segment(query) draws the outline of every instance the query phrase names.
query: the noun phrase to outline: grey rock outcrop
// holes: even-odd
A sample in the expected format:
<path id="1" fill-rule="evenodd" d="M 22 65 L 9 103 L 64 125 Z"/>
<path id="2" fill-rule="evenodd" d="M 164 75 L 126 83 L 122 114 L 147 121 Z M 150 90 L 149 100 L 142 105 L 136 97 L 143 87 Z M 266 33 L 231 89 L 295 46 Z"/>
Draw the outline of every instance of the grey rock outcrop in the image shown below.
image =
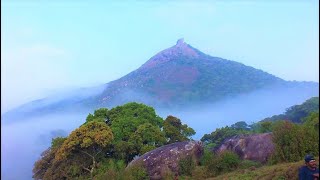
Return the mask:
<path id="1" fill-rule="evenodd" d="M 270 133 L 263 133 L 263 134 L 241 135 L 236 136 L 229 139 L 227 139 L 217 148 L 214 151 L 219 154 L 227 150 L 234 152 L 239 155 L 241 159 L 251 160 L 256 161 L 263 163 L 267 162 L 268 159 L 274 151 L 275 149 L 274 145 L 272 141 L 272 134 Z"/>
<path id="2" fill-rule="evenodd" d="M 179 174 L 179 161 L 187 157 L 187 156 L 191 156 L 196 162 L 198 162 L 203 153 L 203 146 L 201 142 L 193 141 L 187 141 L 185 142 L 178 142 L 163 146 L 146 153 L 128 164 L 127 168 L 137 165 L 142 165 L 147 171 L 151 180 L 161 179 L 169 170 L 174 174 Z"/>

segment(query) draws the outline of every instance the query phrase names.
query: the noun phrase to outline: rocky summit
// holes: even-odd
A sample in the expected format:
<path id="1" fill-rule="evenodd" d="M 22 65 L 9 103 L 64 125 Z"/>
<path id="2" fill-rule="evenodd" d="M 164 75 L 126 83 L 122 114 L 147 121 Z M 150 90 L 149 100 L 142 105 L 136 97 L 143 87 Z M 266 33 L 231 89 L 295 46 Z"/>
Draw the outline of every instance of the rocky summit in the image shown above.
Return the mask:
<path id="1" fill-rule="evenodd" d="M 179 174 L 179 161 L 189 156 L 191 156 L 195 161 L 199 162 L 200 158 L 204 151 L 202 143 L 197 141 L 187 141 L 183 142 L 178 142 L 163 146 L 146 153 L 128 164 L 127 168 L 137 165 L 141 165 L 146 169 L 149 176 L 151 180 L 161 179 L 169 170 L 174 174 Z"/>
<path id="2" fill-rule="evenodd" d="M 242 135 L 235 136 L 233 137 L 225 140 L 218 148 L 214 150 L 217 153 L 221 153 L 227 150 L 232 151 L 239 155 L 241 159 L 251 160 L 256 161 L 263 163 L 267 162 L 268 159 L 275 149 L 274 145 L 272 141 L 272 134 L 270 133 L 262 133 L 264 134 Z"/>

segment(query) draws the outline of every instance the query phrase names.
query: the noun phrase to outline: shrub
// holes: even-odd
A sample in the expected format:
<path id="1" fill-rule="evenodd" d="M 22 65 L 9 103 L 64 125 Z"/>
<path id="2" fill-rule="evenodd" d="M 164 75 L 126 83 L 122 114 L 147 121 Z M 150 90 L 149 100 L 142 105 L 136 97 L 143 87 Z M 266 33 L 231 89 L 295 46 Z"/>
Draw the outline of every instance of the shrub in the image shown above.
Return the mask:
<path id="1" fill-rule="evenodd" d="M 100 162 L 96 171 L 95 170 L 95 174 L 94 179 L 98 179 L 97 180 L 101 179 L 120 180 L 124 179 L 123 175 L 125 167 L 125 165 L 124 161 L 120 160 L 108 159 L 106 159 L 101 162 Z"/>
<path id="2" fill-rule="evenodd" d="M 226 151 L 220 155 L 219 160 L 217 166 L 220 171 L 221 169 L 221 172 L 225 172 L 234 170 L 238 167 L 240 163 L 240 159 L 238 155 L 232 152 L 228 151 Z"/>
<path id="3" fill-rule="evenodd" d="M 248 160 L 242 160 L 239 165 L 239 166 L 241 169 L 245 169 L 253 167 L 258 168 L 256 167 L 260 167 L 263 165 L 259 162 Z"/>
<path id="4" fill-rule="evenodd" d="M 240 164 L 240 159 L 238 155 L 230 151 L 226 151 L 216 156 L 213 156 L 213 157 L 210 161 L 209 160 L 205 166 L 207 169 L 207 174 L 210 176 L 216 176 L 226 172 L 232 171 L 238 168 Z"/>
<path id="5" fill-rule="evenodd" d="M 214 153 L 209 150 L 210 149 L 206 149 L 205 148 L 204 153 L 200 160 L 200 165 L 206 166 L 214 157 Z"/>
<path id="6" fill-rule="evenodd" d="M 309 127 L 305 125 L 300 125 L 287 121 L 279 121 L 275 126 L 273 132 L 273 141 L 275 145 L 275 150 L 274 154 L 270 157 L 269 163 L 273 164 L 281 162 L 293 162 L 301 160 L 306 154 L 310 154 L 319 155 L 319 135 L 316 129 Z"/>
<path id="7" fill-rule="evenodd" d="M 179 161 L 179 171 L 180 175 L 185 175 L 189 176 L 192 175 L 192 171 L 195 167 L 195 163 L 192 158 L 192 156 L 188 156 L 184 158 Z"/>
<path id="8" fill-rule="evenodd" d="M 137 165 L 130 167 L 125 173 L 125 175 L 126 179 L 135 180 L 149 180 L 149 177 L 147 172 L 145 168 L 141 165 Z"/>

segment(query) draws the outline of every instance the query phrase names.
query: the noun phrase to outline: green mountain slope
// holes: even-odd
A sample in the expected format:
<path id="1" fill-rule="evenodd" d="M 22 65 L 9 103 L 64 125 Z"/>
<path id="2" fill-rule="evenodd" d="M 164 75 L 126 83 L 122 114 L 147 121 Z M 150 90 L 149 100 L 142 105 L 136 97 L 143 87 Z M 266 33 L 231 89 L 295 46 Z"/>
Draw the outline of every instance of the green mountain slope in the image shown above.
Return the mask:
<path id="1" fill-rule="evenodd" d="M 107 104 L 118 100 L 119 94 L 125 94 L 129 91 L 139 92 L 155 99 L 153 100 L 168 105 L 172 105 L 199 102 L 213 102 L 224 98 L 233 96 L 276 85 L 285 85 L 287 82 L 279 78 L 267 73 L 249 66 L 233 61 L 207 55 L 187 44 L 180 39 L 176 45 L 157 54 L 149 60 L 138 69 L 119 79 L 110 83 L 109 85 L 99 97 L 101 104 Z"/>

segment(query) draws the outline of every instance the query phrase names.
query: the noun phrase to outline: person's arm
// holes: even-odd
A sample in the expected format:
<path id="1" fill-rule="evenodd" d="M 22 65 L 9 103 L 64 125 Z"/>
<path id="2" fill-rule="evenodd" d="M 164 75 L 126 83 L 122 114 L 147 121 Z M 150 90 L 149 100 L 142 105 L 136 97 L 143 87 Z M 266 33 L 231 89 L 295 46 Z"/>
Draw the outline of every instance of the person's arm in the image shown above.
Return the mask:
<path id="1" fill-rule="evenodd" d="M 303 167 L 299 168 L 299 180 L 305 180 L 306 179 L 305 176 L 305 172 Z"/>
<path id="2" fill-rule="evenodd" d="M 319 173 L 315 173 L 314 175 L 313 173 L 313 176 L 319 178 Z"/>

